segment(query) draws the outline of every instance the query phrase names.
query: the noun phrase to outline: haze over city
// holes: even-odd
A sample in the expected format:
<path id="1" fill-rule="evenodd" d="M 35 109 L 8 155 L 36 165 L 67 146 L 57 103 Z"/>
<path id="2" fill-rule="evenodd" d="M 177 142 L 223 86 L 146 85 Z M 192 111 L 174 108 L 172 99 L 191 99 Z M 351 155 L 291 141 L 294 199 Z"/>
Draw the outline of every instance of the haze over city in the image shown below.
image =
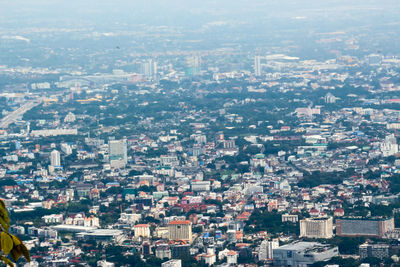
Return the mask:
<path id="1" fill-rule="evenodd" d="M 399 148 L 400 110 L 400 2 L 395 0 L 302 0 L 204 1 L 182 0 L 116 1 L 6 0 L 0 3 L 0 199 L 4 201 L 7 213 L 0 202 L 2 262 L 22 266 L 154 266 L 171 267 L 204 266 L 398 266 L 400 254 L 400 152 Z"/>

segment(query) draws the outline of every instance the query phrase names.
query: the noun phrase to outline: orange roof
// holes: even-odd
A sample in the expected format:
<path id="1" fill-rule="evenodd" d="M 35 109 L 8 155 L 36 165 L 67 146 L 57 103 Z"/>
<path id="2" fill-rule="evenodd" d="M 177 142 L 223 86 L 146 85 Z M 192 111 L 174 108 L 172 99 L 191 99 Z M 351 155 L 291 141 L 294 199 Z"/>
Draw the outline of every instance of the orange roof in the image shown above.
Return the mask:
<path id="1" fill-rule="evenodd" d="M 175 220 L 177 221 L 172 221 L 168 224 L 171 225 L 187 224 L 191 224 L 191 221 L 187 220 L 181 221 Z"/>
<path id="2" fill-rule="evenodd" d="M 134 226 L 135 228 L 144 227 L 149 227 L 149 224 L 138 224 Z"/>

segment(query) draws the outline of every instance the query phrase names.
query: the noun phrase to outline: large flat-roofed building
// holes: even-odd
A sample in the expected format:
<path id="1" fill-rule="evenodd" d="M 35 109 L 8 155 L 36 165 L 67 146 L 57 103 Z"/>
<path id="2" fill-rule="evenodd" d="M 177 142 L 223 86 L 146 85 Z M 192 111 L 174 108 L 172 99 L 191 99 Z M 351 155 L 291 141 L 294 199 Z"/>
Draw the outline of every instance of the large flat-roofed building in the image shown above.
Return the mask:
<path id="1" fill-rule="evenodd" d="M 45 137 L 50 136 L 69 135 L 76 135 L 78 134 L 78 130 L 76 129 L 47 129 L 43 130 L 35 130 L 31 131 L 30 135 L 35 137 L 39 137 L 41 136 Z"/>
<path id="2" fill-rule="evenodd" d="M 359 246 L 359 254 L 362 259 L 369 257 L 373 257 L 382 259 L 390 257 L 389 256 L 389 245 L 387 244 L 363 244 Z"/>
<path id="3" fill-rule="evenodd" d="M 355 218 L 346 218 L 344 219 L 340 219 L 336 220 L 336 234 L 339 236 L 346 236 L 350 237 L 355 236 L 379 237 L 383 237 L 385 233 L 392 231 L 394 228 L 394 218 L 383 219 L 385 218 L 373 218 L 369 219 Z"/>
<path id="4" fill-rule="evenodd" d="M 127 162 L 127 145 L 126 140 L 110 140 L 109 143 L 109 159 L 111 167 L 116 168 L 122 168 L 126 166 Z"/>
<path id="5" fill-rule="evenodd" d="M 191 243 L 192 241 L 192 225 L 191 221 L 186 220 L 182 221 L 177 220 L 173 221 L 172 221 L 168 224 L 169 240 L 178 240 L 185 241 Z"/>
<path id="6" fill-rule="evenodd" d="M 290 244 L 284 245 L 280 247 L 273 250 L 273 266 L 286 266 L 297 267 L 310 266 L 316 262 L 323 261 L 327 261 L 333 257 L 338 256 L 338 247 L 334 247 L 330 245 L 323 244 L 316 242 L 295 242 Z"/>
<path id="7" fill-rule="evenodd" d="M 333 219 L 331 218 L 308 218 L 300 221 L 300 237 L 317 238 L 332 238 L 333 236 Z"/>
<path id="8" fill-rule="evenodd" d="M 134 231 L 135 237 L 150 237 L 150 225 L 148 224 L 138 224 L 134 226 Z"/>
<path id="9" fill-rule="evenodd" d="M 283 214 L 282 217 L 282 222 L 288 222 L 297 223 L 298 221 L 298 215 L 287 214 Z"/>

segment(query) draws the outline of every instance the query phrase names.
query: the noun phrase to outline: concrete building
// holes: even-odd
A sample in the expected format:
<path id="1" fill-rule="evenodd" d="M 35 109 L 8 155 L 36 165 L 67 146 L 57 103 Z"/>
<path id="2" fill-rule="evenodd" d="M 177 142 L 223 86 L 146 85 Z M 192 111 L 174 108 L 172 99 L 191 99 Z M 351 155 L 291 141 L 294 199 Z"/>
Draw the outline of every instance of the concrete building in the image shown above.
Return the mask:
<path id="1" fill-rule="evenodd" d="M 49 224 L 58 223 L 62 223 L 63 221 L 63 215 L 61 214 L 53 214 L 51 215 L 46 215 L 42 217 L 42 218 L 44 222 Z"/>
<path id="2" fill-rule="evenodd" d="M 171 257 L 174 259 L 178 259 L 185 258 L 190 256 L 190 245 L 188 244 L 173 244 L 175 245 L 171 245 Z"/>
<path id="3" fill-rule="evenodd" d="M 173 259 L 171 260 L 170 260 L 161 264 L 161 267 L 182 267 L 182 261 L 179 259 Z"/>
<path id="4" fill-rule="evenodd" d="M 186 74 L 189 76 L 195 76 L 200 74 L 201 68 L 201 59 L 199 56 L 195 55 L 193 56 L 187 57 L 186 62 L 187 60 L 187 67 Z"/>
<path id="5" fill-rule="evenodd" d="M 386 136 L 384 142 L 381 143 L 380 148 L 383 155 L 385 157 L 391 156 L 399 152 L 399 146 L 397 143 L 396 137 L 393 134 Z"/>
<path id="6" fill-rule="evenodd" d="M 207 253 L 199 254 L 197 257 L 198 261 L 203 261 L 210 266 L 214 264 L 216 261 L 216 257 L 215 253 L 213 249 L 207 249 Z"/>
<path id="7" fill-rule="evenodd" d="M 328 218 L 307 218 L 300 221 L 300 237 L 317 238 L 332 238 L 333 236 L 333 221 L 332 217 Z"/>
<path id="8" fill-rule="evenodd" d="M 192 181 L 191 185 L 192 191 L 196 192 L 201 191 L 210 191 L 211 187 L 211 183 L 210 181 L 206 181 L 194 180 L 196 181 Z"/>
<path id="9" fill-rule="evenodd" d="M 224 140 L 223 142 L 223 146 L 225 149 L 229 149 L 234 148 L 236 147 L 235 140 L 231 139 L 227 140 Z"/>
<path id="10" fill-rule="evenodd" d="M 261 56 L 257 56 L 259 55 L 255 56 L 254 61 L 254 75 L 257 76 L 261 76 L 262 71 L 261 68 Z"/>
<path id="11" fill-rule="evenodd" d="M 141 63 L 140 70 L 143 75 L 148 78 L 152 78 L 156 77 L 158 71 L 157 62 L 151 59 L 150 59 L 146 61 Z"/>
<path id="12" fill-rule="evenodd" d="M 126 166 L 127 162 L 127 147 L 126 140 L 113 140 L 109 141 L 109 159 L 111 167 L 116 168 L 123 168 Z"/>
<path id="13" fill-rule="evenodd" d="M 41 136 L 45 137 L 50 136 L 71 135 L 77 135 L 78 133 L 77 129 L 46 129 L 44 130 L 35 130 L 31 131 L 30 135 L 35 137 L 39 137 Z"/>
<path id="14" fill-rule="evenodd" d="M 56 150 L 53 150 L 51 153 L 50 158 L 51 166 L 55 167 L 60 166 L 61 166 L 60 157 L 60 152 Z"/>
<path id="15" fill-rule="evenodd" d="M 108 262 L 106 260 L 102 260 L 97 262 L 97 267 L 114 267 L 115 265 L 114 263 Z"/>
<path id="16" fill-rule="evenodd" d="M 135 237 L 150 237 L 150 226 L 147 224 L 138 224 L 134 226 L 134 231 Z"/>
<path id="17" fill-rule="evenodd" d="M 61 151 L 67 155 L 71 155 L 72 153 L 72 149 L 70 145 L 66 143 L 62 143 L 61 146 Z"/>
<path id="18" fill-rule="evenodd" d="M 282 216 L 282 222 L 288 222 L 297 223 L 298 221 L 298 215 L 284 214 Z"/>
<path id="19" fill-rule="evenodd" d="M 338 247 L 335 247 L 315 242 L 296 242 L 279 247 L 273 250 L 273 266 L 286 266 L 297 267 L 310 266 L 316 262 L 323 261 L 327 261 L 333 257 L 338 256 Z"/>
<path id="20" fill-rule="evenodd" d="M 336 97 L 330 93 L 327 93 L 325 97 L 325 103 L 335 103 L 336 101 Z"/>
<path id="21" fill-rule="evenodd" d="M 349 218 L 344 219 L 336 219 L 336 234 L 339 236 L 346 236 L 350 237 L 355 236 L 380 237 L 382 237 L 386 233 L 392 231 L 394 228 L 394 218 L 384 219 L 380 218 L 374 219 L 367 219 Z"/>
<path id="22" fill-rule="evenodd" d="M 359 246 L 359 254 L 361 259 L 363 259 L 369 257 L 375 257 L 381 259 L 388 258 L 389 256 L 389 245 L 385 244 L 363 244 Z"/>
<path id="23" fill-rule="evenodd" d="M 156 245 L 155 252 L 155 256 L 160 259 L 166 259 L 164 258 L 170 259 L 172 255 L 171 254 L 171 250 L 168 244 L 158 244 L 160 245 Z"/>
<path id="24" fill-rule="evenodd" d="M 76 116 L 71 112 L 69 112 L 64 119 L 65 124 L 66 123 L 70 123 L 75 122 L 76 118 Z"/>
<path id="25" fill-rule="evenodd" d="M 191 243 L 192 241 L 192 224 L 190 221 L 186 220 L 184 221 L 171 221 L 168 225 L 169 236 L 169 240 L 182 240 Z"/>
<path id="26" fill-rule="evenodd" d="M 232 250 L 227 253 L 227 261 L 228 265 L 229 265 L 232 266 L 230 265 L 236 266 L 237 264 L 238 253 L 236 251 L 232 251 Z"/>
<path id="27" fill-rule="evenodd" d="M 258 257 L 259 261 L 264 261 L 273 259 L 273 250 L 279 248 L 279 240 L 277 239 L 276 239 L 268 241 L 268 240 L 263 240 L 259 248 L 259 252 Z"/>

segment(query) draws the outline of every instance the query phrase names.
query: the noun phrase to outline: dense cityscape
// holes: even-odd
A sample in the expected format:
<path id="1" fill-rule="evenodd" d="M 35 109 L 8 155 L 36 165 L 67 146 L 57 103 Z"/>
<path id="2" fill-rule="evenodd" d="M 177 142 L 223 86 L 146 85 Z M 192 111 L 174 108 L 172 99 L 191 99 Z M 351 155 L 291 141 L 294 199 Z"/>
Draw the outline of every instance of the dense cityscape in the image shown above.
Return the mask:
<path id="1" fill-rule="evenodd" d="M 289 1 L 293 6 L 279 16 L 270 14 L 271 21 L 258 17 L 265 6 L 274 10 L 280 6 L 274 1 L 246 7 L 242 12 L 255 15 L 249 21 L 240 16 L 233 20 L 227 19 L 234 11 L 208 10 L 211 19 L 196 20 L 211 2 L 207 1 L 180 18 L 194 17 L 188 25 L 178 26 L 154 16 L 152 22 L 144 22 L 147 12 L 139 13 L 138 24 L 124 21 L 125 12 L 116 24 L 109 24 L 111 16 L 96 24 L 72 20 L 73 16 L 62 19 L 39 17 L 31 4 L 0 22 L 0 197 L 5 203 L 11 219 L 10 233 L 17 235 L 29 249 L 33 261 L 20 260 L 19 266 L 155 266 L 170 267 L 203 266 L 400 266 L 400 90 L 399 18 L 400 8 L 396 2 L 387 0 L 381 8 L 375 1 L 354 1 L 354 6 L 339 0 L 335 9 L 299 8 L 301 2 Z M 113 6 L 102 3 L 99 8 L 109 8 L 110 15 L 115 13 Z M 29 18 L 21 27 L 19 19 L 23 15 Z M 253 33 L 267 24 L 267 32 Z M 52 19 L 60 25 L 46 25 Z M 13 11 L 17 4 L 7 3 Z M 339 10 L 344 16 L 333 17 Z M 394 3 L 395 8 L 388 10 L 387 6 Z M 49 8 L 52 4 L 39 2 Z"/>

